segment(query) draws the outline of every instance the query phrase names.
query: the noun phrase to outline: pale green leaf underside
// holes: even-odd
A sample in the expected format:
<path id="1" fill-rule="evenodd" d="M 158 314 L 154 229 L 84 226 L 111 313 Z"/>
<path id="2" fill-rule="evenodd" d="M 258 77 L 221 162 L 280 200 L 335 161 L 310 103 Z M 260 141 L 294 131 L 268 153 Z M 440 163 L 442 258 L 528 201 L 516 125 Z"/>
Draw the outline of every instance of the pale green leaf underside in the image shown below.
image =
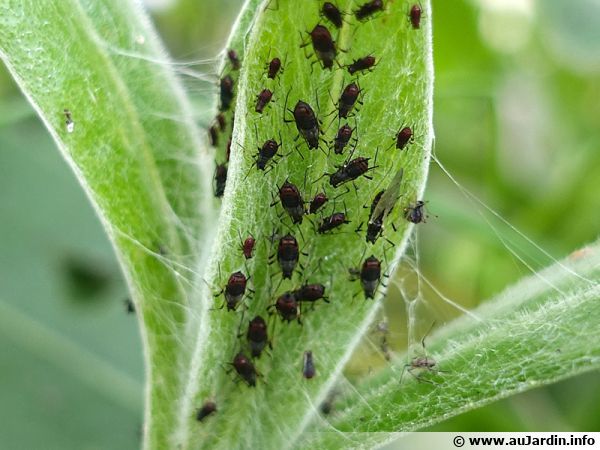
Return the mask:
<path id="1" fill-rule="evenodd" d="M 212 300 L 232 272 L 239 270 L 251 276 L 252 299 L 245 298 L 246 311 L 229 312 L 225 309 L 208 311 L 199 332 L 189 385 L 181 412 L 182 423 L 173 440 L 185 448 L 280 448 L 291 445 L 310 421 L 321 399 L 335 380 L 376 311 L 384 290 L 381 286 L 376 301 L 364 299 L 359 281 L 350 282 L 347 269 L 359 267 L 371 253 L 381 259 L 386 275 L 396 264 L 412 227 L 403 217 L 403 209 L 421 198 L 429 160 L 429 151 L 432 139 L 431 120 L 432 68 L 429 18 L 419 30 L 412 29 L 407 18 L 408 2 L 386 2 L 386 10 L 367 22 L 357 22 L 352 13 L 360 2 L 341 1 L 336 4 L 348 14 L 340 31 L 318 16 L 319 2 L 276 1 L 261 3 L 251 32 L 242 31 L 247 46 L 235 48 L 240 39 L 234 37 L 231 43 L 243 59 L 236 90 L 235 128 L 226 189 L 207 288 L 203 295 L 220 308 L 224 297 Z M 283 104 L 289 91 L 288 110 L 300 99 L 310 104 L 323 124 L 322 148 L 328 148 L 340 124 L 333 113 L 342 88 L 358 78 L 362 104 L 347 122 L 357 128 L 358 144 L 353 156 L 370 157 L 372 181 L 363 178 L 348 184 L 349 192 L 326 206 L 322 213 L 305 218 L 301 226 L 293 225 L 279 205 L 269 207 L 277 196 L 277 189 L 287 178 L 299 187 L 306 202 L 323 188 L 332 199 L 345 188 L 332 189 L 323 173 L 330 173 L 349 156 L 308 149 L 293 123 L 283 123 L 292 117 Z M 269 320 L 274 348 L 255 362 L 261 375 L 256 388 L 250 388 L 223 369 L 240 349 L 248 351 L 244 338 L 238 338 L 238 330 L 244 333 L 249 319 L 258 314 Z M 318 303 L 314 310 L 303 308 L 303 325 L 282 323 L 278 316 L 268 316 L 267 309 L 282 292 L 299 287 L 302 282 L 326 284 L 330 304 Z M 350 76 L 345 67 L 327 71 L 317 63 L 310 44 L 302 49 L 301 42 L 309 40 L 307 32 L 320 22 L 329 27 L 340 51 L 337 60 L 344 67 L 354 60 L 372 54 L 379 61 L 373 71 Z M 381 237 L 374 246 L 365 241 L 365 227 L 371 203 L 377 193 L 388 187 L 399 170 L 404 169 L 399 200 L 385 222 L 385 237 L 396 244 L 394 248 Z M 299 241 L 304 278 L 297 271 L 291 280 L 282 280 L 277 263 L 266 263 L 276 250 L 277 238 L 272 244 L 269 236 L 291 232 Z M 270 138 L 283 141 L 282 156 L 268 173 L 260 172 L 253 163 L 258 146 Z M 315 230 L 323 216 L 345 209 L 351 222 L 332 234 L 318 235 Z M 193 410 L 209 398 L 217 402 L 219 413 L 202 423 L 194 423 Z M 393 147 L 395 134 L 402 125 L 412 126 L 416 140 L 401 152 Z M 310 381 L 302 378 L 302 357 L 305 350 L 313 350 L 318 375 Z M 240 250 L 240 238 L 251 234 L 257 239 L 254 258 L 245 262 Z M 275 92 L 262 117 L 254 111 L 256 96 L 265 87 Z M 284 63 L 284 72 L 275 81 L 266 78 L 266 63 L 277 55 Z M 424 17 L 430 17 L 428 2 L 423 2 Z M 363 222 L 362 231 L 354 232 Z"/>
<path id="2" fill-rule="evenodd" d="M 428 338 L 427 353 L 442 373 L 423 373 L 423 378 L 438 384 L 419 383 L 406 372 L 400 385 L 400 379 L 406 363 L 423 352 L 398 357 L 393 365 L 375 377 L 360 384 L 338 404 L 339 408 L 331 417 L 331 428 L 321 421 L 306 440 L 301 448 L 371 448 L 376 444 L 395 439 L 387 433 L 415 431 L 502 398 L 588 371 L 600 369 L 600 286 L 597 281 L 600 276 L 600 245 L 596 243 L 574 253 L 565 260 L 523 280 L 474 311 L 480 321 L 466 316 L 450 324 Z"/>

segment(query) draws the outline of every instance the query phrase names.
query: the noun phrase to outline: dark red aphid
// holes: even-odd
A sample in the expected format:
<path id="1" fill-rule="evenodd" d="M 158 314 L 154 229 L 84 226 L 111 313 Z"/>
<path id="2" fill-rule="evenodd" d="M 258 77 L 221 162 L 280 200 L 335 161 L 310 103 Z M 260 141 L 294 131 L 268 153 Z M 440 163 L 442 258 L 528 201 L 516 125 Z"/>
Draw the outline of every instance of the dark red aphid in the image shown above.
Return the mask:
<path id="1" fill-rule="evenodd" d="M 202 407 L 197 410 L 196 415 L 196 420 L 200 422 L 202 422 L 205 418 L 214 413 L 217 411 L 217 407 L 215 402 L 211 401 L 206 401 L 202 406 Z"/>
<path id="2" fill-rule="evenodd" d="M 254 237 L 250 236 L 249 236 L 243 241 L 242 246 L 242 252 L 246 260 L 247 259 L 251 259 L 253 255 L 253 250 L 256 242 Z"/>
<path id="3" fill-rule="evenodd" d="M 322 61 L 324 69 L 325 68 L 331 69 L 337 53 L 335 46 L 335 44 L 329 31 L 325 26 L 319 24 L 309 33 L 312 41 L 313 48 L 318 59 Z"/>
<path id="4" fill-rule="evenodd" d="M 231 138 L 229 138 L 226 147 L 226 159 L 228 163 L 230 159 L 231 149 L 231 145 L 232 141 Z"/>
<path id="5" fill-rule="evenodd" d="M 409 127 L 404 127 L 400 130 L 399 130 L 396 136 L 396 148 L 402 150 L 403 150 L 408 143 L 413 141 L 413 130 Z"/>
<path id="6" fill-rule="evenodd" d="M 290 322 L 297 319 L 300 324 L 301 323 L 299 305 L 294 295 L 290 292 L 286 292 L 278 297 L 275 304 L 270 306 L 275 308 L 283 321 Z"/>
<path id="7" fill-rule="evenodd" d="M 292 292 L 298 302 L 315 302 L 318 300 L 323 299 L 327 303 L 329 302 L 325 295 L 325 286 L 321 284 L 306 284 Z"/>
<path id="8" fill-rule="evenodd" d="M 220 164 L 216 166 L 214 177 L 214 195 L 217 197 L 222 197 L 224 193 L 227 177 L 227 166 L 224 164 Z"/>
<path id="9" fill-rule="evenodd" d="M 227 54 L 228 58 L 234 70 L 239 70 L 240 68 L 240 61 L 237 54 L 235 50 L 231 49 L 227 51 Z"/>
<path id="10" fill-rule="evenodd" d="M 210 143 L 213 147 L 218 145 L 218 130 L 216 126 L 217 125 L 213 125 L 209 128 L 209 133 Z"/>
<path id="11" fill-rule="evenodd" d="M 231 76 L 227 75 L 220 80 L 220 92 L 221 110 L 225 111 L 229 109 L 234 96 L 234 92 L 233 90 L 234 86 L 234 82 Z"/>
<path id="12" fill-rule="evenodd" d="M 314 363 L 313 358 L 312 351 L 307 351 L 304 353 L 303 370 L 302 370 L 304 378 L 309 379 L 313 378 L 315 376 L 316 372 Z"/>
<path id="13" fill-rule="evenodd" d="M 220 131 L 225 131 L 226 125 L 226 119 L 223 113 L 218 113 L 215 119 L 216 122 L 219 126 Z"/>
<path id="14" fill-rule="evenodd" d="M 420 24 L 422 13 L 422 9 L 419 4 L 414 4 L 411 8 L 409 12 L 409 16 L 411 24 L 414 29 L 418 29 L 420 28 Z"/>
<path id="15" fill-rule="evenodd" d="M 380 282 L 381 272 L 381 263 L 376 257 L 372 255 L 364 261 L 360 273 L 360 281 L 366 298 L 373 299 Z"/>
<path id="16" fill-rule="evenodd" d="M 320 234 L 330 231 L 344 224 L 350 223 L 350 221 L 346 220 L 346 214 L 341 212 L 337 212 L 323 219 L 317 231 Z"/>
<path id="17" fill-rule="evenodd" d="M 342 14 L 338 8 L 333 4 L 329 2 L 325 2 L 321 10 L 323 15 L 332 23 L 338 28 L 341 28 L 343 23 Z"/>
<path id="18" fill-rule="evenodd" d="M 243 273 L 238 271 L 232 274 L 229 278 L 226 287 L 225 285 L 224 293 L 227 309 L 229 311 L 235 310 L 239 304 L 242 300 L 246 290 L 247 282 L 247 278 Z"/>
<path id="19" fill-rule="evenodd" d="M 358 99 L 358 97 L 361 91 L 359 87 L 356 83 L 352 83 L 345 87 L 341 95 L 339 102 L 338 112 L 339 118 L 347 118 L 350 112 L 354 106 Z"/>
<path id="20" fill-rule="evenodd" d="M 262 113 L 267 104 L 271 101 L 273 93 L 268 89 L 263 89 L 259 94 L 257 97 L 256 105 L 255 107 L 255 111 L 259 113 Z"/>
<path id="21" fill-rule="evenodd" d="M 300 100 L 295 106 L 293 111 L 294 121 L 297 127 L 298 131 L 305 140 L 310 150 L 311 149 L 319 148 L 319 136 L 320 130 L 318 121 L 313 110 L 309 104 Z M 285 120 L 285 122 L 292 122 L 289 120 Z"/>
<path id="22" fill-rule="evenodd" d="M 317 212 L 321 207 L 327 203 L 328 199 L 327 195 L 323 192 L 319 193 L 317 193 L 310 203 L 308 212 L 309 214 L 313 214 Z"/>
<path id="23" fill-rule="evenodd" d="M 369 168 L 369 158 L 359 157 L 341 165 L 336 172 L 330 175 L 330 184 L 335 188 L 345 183 L 356 179 L 372 168 Z M 368 178 L 370 177 L 364 175 Z"/>
<path id="24" fill-rule="evenodd" d="M 373 0 L 366 3 L 361 6 L 355 11 L 355 15 L 358 20 L 363 20 L 367 19 L 375 13 L 384 9 L 383 0 Z"/>
<path id="25" fill-rule="evenodd" d="M 305 214 L 304 203 L 300 192 L 296 186 L 286 180 L 283 185 L 279 189 L 279 197 L 284 210 L 288 213 L 291 218 L 293 223 L 302 223 L 303 214 Z"/>
<path id="26" fill-rule="evenodd" d="M 255 368 L 252 362 L 246 355 L 240 352 L 234 356 L 232 365 L 239 376 L 251 387 L 256 387 L 256 379 L 257 373 Z"/>
<path id="27" fill-rule="evenodd" d="M 352 136 L 354 130 L 348 125 L 346 124 L 339 128 L 339 129 L 335 139 L 334 140 L 334 152 L 337 154 L 342 154 L 345 148 L 349 142 Z"/>
<path id="28" fill-rule="evenodd" d="M 406 220 L 415 224 L 421 223 L 426 221 L 426 216 L 424 211 L 425 201 L 417 201 L 414 205 L 410 205 L 404 209 L 404 216 Z"/>
<path id="29" fill-rule="evenodd" d="M 280 58 L 276 57 L 269 62 L 268 69 L 268 78 L 273 79 L 276 77 L 281 67 L 281 62 Z"/>
<path id="30" fill-rule="evenodd" d="M 277 259 L 282 271 L 283 278 L 290 279 L 299 260 L 299 248 L 298 243 L 294 236 L 288 234 L 280 238 L 277 251 Z"/>
<path id="31" fill-rule="evenodd" d="M 258 358 L 268 343 L 268 336 L 267 325 L 264 319 L 260 316 L 255 316 L 249 323 L 247 334 L 247 339 L 249 344 L 252 357 Z"/>
<path id="32" fill-rule="evenodd" d="M 355 60 L 352 64 L 348 65 L 348 73 L 353 74 L 359 71 L 369 70 L 374 66 L 376 62 L 376 57 L 369 55 L 368 56 Z"/>
<path id="33" fill-rule="evenodd" d="M 265 141 L 261 148 L 259 146 L 259 152 L 257 156 L 256 161 L 257 168 L 264 171 L 268 163 L 277 153 L 280 146 L 274 139 L 270 139 Z"/>

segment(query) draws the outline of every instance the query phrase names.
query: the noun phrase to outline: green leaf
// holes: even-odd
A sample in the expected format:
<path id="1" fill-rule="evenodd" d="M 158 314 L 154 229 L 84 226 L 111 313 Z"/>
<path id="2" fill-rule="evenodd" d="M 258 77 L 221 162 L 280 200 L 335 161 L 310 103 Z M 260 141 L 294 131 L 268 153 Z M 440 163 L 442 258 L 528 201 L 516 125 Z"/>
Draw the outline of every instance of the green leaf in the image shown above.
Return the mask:
<path id="1" fill-rule="evenodd" d="M 246 41 L 242 66 L 235 89 L 238 95 L 227 185 L 213 254 L 208 270 L 203 306 L 213 301 L 213 309 L 202 315 L 188 385 L 182 402 L 180 427 L 174 433 L 174 442 L 184 448 L 281 448 L 295 442 L 309 422 L 377 311 L 385 288 L 380 284 L 375 300 L 365 299 L 359 281 L 350 281 L 349 269 L 360 269 L 366 258 L 374 254 L 382 263 L 382 273 L 391 273 L 403 252 L 413 225 L 404 219 L 404 210 L 421 198 L 428 166 L 432 136 L 431 121 L 432 70 L 429 2 L 423 2 L 424 16 L 421 29 L 413 29 L 407 17 L 408 3 L 386 2 L 386 10 L 361 23 L 352 15 L 359 2 L 341 1 L 336 4 L 346 13 L 344 23 L 339 31 L 319 16 L 319 2 L 308 2 L 298 9 L 298 2 L 280 0 L 249 5 L 257 9 L 253 27 L 238 32 Z M 248 387 L 228 366 L 238 351 L 249 352 L 245 337 L 248 321 L 257 314 L 268 320 L 273 348 L 255 362 L 260 375 L 255 388 Z M 317 302 L 314 308 L 302 305 L 302 323 L 285 323 L 269 309 L 280 294 L 297 288 L 303 283 L 324 283 L 329 303 Z M 342 156 L 334 154 L 330 146 L 339 126 L 335 104 L 345 86 L 358 79 L 362 105 L 358 105 L 348 121 L 359 140 L 354 151 L 350 145 Z M 331 198 L 321 213 L 305 217 L 301 225 L 293 223 L 277 199 L 278 189 L 286 179 L 295 184 L 307 202 L 321 189 Z M 292 123 L 285 123 L 298 99 L 309 103 L 322 123 L 321 150 L 309 150 Z M 314 57 L 308 33 L 320 21 L 331 29 L 339 51 L 332 71 L 323 68 Z M 249 277 L 253 293 L 235 313 L 222 308 L 223 296 L 212 299 L 225 285 L 231 273 L 240 270 Z M 290 280 L 283 280 L 277 262 L 272 262 L 281 235 L 292 233 L 299 242 L 301 271 L 297 269 Z M 324 174 L 336 171 L 338 165 L 358 156 L 369 158 L 369 179 L 363 177 L 334 189 Z M 365 241 L 365 231 L 373 198 L 386 189 L 385 235 L 373 245 Z M 257 170 L 255 159 L 258 147 L 268 138 L 283 142 L 278 156 L 267 171 Z M 316 230 L 323 219 L 334 212 L 346 212 L 349 222 L 333 233 L 319 234 Z M 350 76 L 346 66 L 367 55 L 374 55 L 378 64 L 371 70 Z M 416 139 L 402 152 L 394 147 L 394 136 L 403 125 L 412 127 Z M 194 421 L 194 410 L 208 400 L 216 401 L 218 413 L 200 424 Z M 302 377 L 303 353 L 313 351 L 317 375 L 308 381 Z M 254 258 L 245 261 L 240 250 L 240 239 L 250 235 L 257 239 Z M 272 81 L 266 77 L 266 64 L 274 57 L 281 58 L 285 71 Z M 273 91 L 273 98 L 262 114 L 255 112 L 257 96 L 265 87 Z M 226 64 L 223 76 L 232 70 Z"/>
<path id="2" fill-rule="evenodd" d="M 471 317 L 465 316 L 449 324 L 427 339 L 427 353 L 416 347 L 411 354 L 398 357 L 393 365 L 376 376 L 361 383 L 339 401 L 337 411 L 331 416 L 330 431 L 320 423 L 301 448 L 369 448 L 395 438 L 390 432 L 415 431 L 508 396 L 600 368 L 600 311 L 597 305 L 600 300 L 600 244 L 596 243 L 575 252 L 566 259 L 517 283 L 473 312 Z M 404 369 L 415 357 L 426 357 L 435 362 L 434 371 L 414 371 L 414 378 Z"/>
<path id="3" fill-rule="evenodd" d="M 180 387 L 181 366 L 187 363 L 185 351 L 187 312 L 192 306 L 189 296 L 195 275 L 195 261 L 206 257 L 196 242 L 209 240 L 215 214 L 211 191 L 212 162 L 195 129 L 187 100 L 169 68 L 155 62 L 165 60 L 164 53 L 146 17 L 136 4 L 118 1 L 67 1 L 60 2 L 10 1 L 0 5 L 0 55 L 23 92 L 36 110 L 90 198 L 113 243 L 138 311 L 145 348 L 148 386 L 146 393 L 146 428 L 148 446 L 166 446 L 161 441 L 172 427 L 177 407 L 172 401 Z M 65 109 L 69 110 L 73 128 L 67 127 Z"/>

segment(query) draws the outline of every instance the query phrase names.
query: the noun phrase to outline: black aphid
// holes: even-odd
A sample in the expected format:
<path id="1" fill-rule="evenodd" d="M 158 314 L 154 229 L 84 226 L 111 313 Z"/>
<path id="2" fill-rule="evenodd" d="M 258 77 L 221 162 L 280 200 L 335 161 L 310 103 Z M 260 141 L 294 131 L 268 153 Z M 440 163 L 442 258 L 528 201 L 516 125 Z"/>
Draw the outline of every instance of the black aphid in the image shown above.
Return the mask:
<path id="1" fill-rule="evenodd" d="M 278 73 L 281 68 L 281 62 L 280 58 L 276 57 L 269 62 L 268 67 L 268 78 L 273 79 L 275 79 Z"/>
<path id="2" fill-rule="evenodd" d="M 299 248 L 298 243 L 294 236 L 288 234 L 280 238 L 277 251 L 277 260 L 282 271 L 282 275 L 284 279 L 290 279 L 299 260 Z"/>
<path id="3" fill-rule="evenodd" d="M 413 141 L 413 130 L 409 127 L 403 127 L 396 135 L 396 148 L 401 150 L 405 148 L 408 143 Z"/>
<path id="4" fill-rule="evenodd" d="M 321 12 L 326 18 L 338 28 L 341 28 L 343 23 L 341 11 L 333 4 L 330 2 L 324 2 Z"/>
<path id="5" fill-rule="evenodd" d="M 256 242 L 254 237 L 252 236 L 248 236 L 243 242 L 241 246 L 242 252 L 246 260 L 247 259 L 251 259 L 253 255 L 253 250 Z"/>
<path id="6" fill-rule="evenodd" d="M 301 100 L 297 102 L 292 112 L 294 119 L 293 119 L 300 134 L 305 140 L 310 150 L 311 149 L 316 149 L 319 145 L 319 135 L 320 131 L 319 127 L 319 123 L 313 110 L 309 104 Z M 287 123 L 292 122 L 292 120 L 283 119 Z M 287 103 L 287 97 L 286 99 L 286 105 Z"/>
<path id="7" fill-rule="evenodd" d="M 220 164 L 216 166 L 214 177 L 214 195 L 217 197 L 222 197 L 224 193 L 227 177 L 227 166 L 224 164 Z"/>
<path id="8" fill-rule="evenodd" d="M 309 208 L 308 213 L 310 214 L 314 214 L 323 206 L 327 203 L 328 199 L 327 195 L 323 192 L 319 193 L 317 193 L 311 201 L 309 205 Z"/>
<path id="9" fill-rule="evenodd" d="M 354 129 L 345 123 L 343 126 L 339 128 L 338 132 L 334 140 L 334 152 L 337 154 L 342 154 L 345 148 L 349 142 L 352 136 Z"/>
<path id="10" fill-rule="evenodd" d="M 197 410 L 196 415 L 196 420 L 200 422 L 201 422 L 209 416 L 217 411 L 217 407 L 215 402 L 211 401 L 206 401 L 202 406 L 202 407 Z"/>
<path id="11" fill-rule="evenodd" d="M 264 319 L 261 316 L 257 316 L 250 320 L 247 333 L 247 341 L 248 341 L 252 357 L 258 358 L 268 343 L 268 336 L 267 325 Z"/>
<path id="12" fill-rule="evenodd" d="M 365 3 L 361 6 L 355 11 L 355 15 L 358 20 L 364 20 L 369 18 L 378 11 L 382 11 L 384 8 L 383 0 L 373 0 Z"/>
<path id="13" fill-rule="evenodd" d="M 375 243 L 377 239 L 383 230 L 383 220 L 385 215 L 385 211 L 383 210 L 376 216 L 373 215 L 381 198 L 385 191 L 381 190 L 375 197 L 373 201 L 371 206 L 371 210 L 367 227 L 366 238 L 367 242 Z"/>
<path id="14" fill-rule="evenodd" d="M 267 104 L 271 101 L 273 93 L 268 89 L 264 89 L 258 94 L 255 108 L 255 112 L 262 113 Z"/>
<path id="15" fill-rule="evenodd" d="M 234 356 L 232 365 L 239 376 L 251 387 L 256 387 L 256 382 L 257 372 L 253 364 L 249 358 L 244 354 L 244 353 L 240 352 Z"/>
<path id="16" fill-rule="evenodd" d="M 335 58 L 337 53 L 335 44 L 329 31 L 325 26 L 319 24 L 309 33 L 314 50 L 317 57 L 322 63 L 324 68 L 332 69 Z M 307 44 L 303 44 L 304 47 Z"/>
<path id="17" fill-rule="evenodd" d="M 307 351 L 304 353 L 303 364 L 303 369 L 302 371 L 304 378 L 309 379 L 313 378 L 315 376 L 316 372 L 313 357 L 312 351 Z"/>
<path id="18" fill-rule="evenodd" d="M 128 314 L 132 314 L 135 313 L 135 306 L 132 300 L 128 297 L 124 299 L 124 300 L 126 311 Z"/>
<path id="19" fill-rule="evenodd" d="M 211 146 L 218 146 L 218 141 L 219 143 L 218 136 L 218 130 L 216 125 L 212 125 L 209 129 L 209 134 L 210 142 Z"/>
<path id="20" fill-rule="evenodd" d="M 422 9 L 419 4 L 414 4 L 411 8 L 409 12 L 409 16 L 411 24 L 414 29 L 419 29 L 420 27 L 420 23 L 422 15 Z"/>
<path id="21" fill-rule="evenodd" d="M 406 220 L 415 224 L 421 223 L 426 221 L 426 215 L 424 211 L 425 202 L 418 200 L 414 205 L 410 205 L 404 208 L 404 216 Z"/>
<path id="22" fill-rule="evenodd" d="M 234 96 L 234 92 L 233 90 L 234 86 L 234 82 L 231 76 L 227 75 L 220 80 L 220 92 L 221 110 L 225 111 L 229 109 Z"/>
<path id="23" fill-rule="evenodd" d="M 372 55 L 368 55 L 368 56 L 355 60 L 352 64 L 348 65 L 348 71 L 351 75 L 360 71 L 369 70 L 376 65 L 376 58 Z"/>
<path id="24" fill-rule="evenodd" d="M 279 196 L 282 206 L 291 218 L 293 223 L 302 223 L 303 214 L 305 214 L 304 203 L 300 192 L 296 186 L 286 180 L 283 185 L 279 189 Z"/>
<path id="25" fill-rule="evenodd" d="M 367 171 L 371 170 L 375 167 L 369 167 L 369 158 L 359 157 L 345 163 L 341 166 L 339 166 L 337 171 L 330 175 L 330 183 L 333 187 L 337 187 L 345 183 L 356 179 L 362 175 L 369 179 L 369 176 L 365 175 Z"/>
<path id="26" fill-rule="evenodd" d="M 242 300 L 246 290 L 247 282 L 247 278 L 243 273 L 238 271 L 230 275 L 229 279 L 224 289 L 225 303 L 228 311 L 232 311 L 236 309 Z"/>
<path id="27" fill-rule="evenodd" d="M 320 234 L 322 234 L 332 230 L 344 224 L 351 223 L 346 218 L 346 214 L 342 212 L 336 212 L 329 216 L 324 218 L 316 231 Z"/>
<path id="28" fill-rule="evenodd" d="M 224 115 L 225 114 L 220 113 L 216 116 L 215 120 L 218 125 L 219 125 L 220 131 L 225 131 L 227 123 L 226 124 L 226 119 Z"/>
<path id="29" fill-rule="evenodd" d="M 278 297 L 275 304 L 270 306 L 269 309 L 274 307 L 277 311 L 277 312 L 284 321 L 289 322 L 296 320 L 301 324 L 299 304 L 294 295 L 290 292 L 286 292 Z"/>
<path id="30" fill-rule="evenodd" d="M 227 54 L 228 58 L 234 70 L 239 70 L 240 68 L 240 61 L 237 54 L 235 50 L 231 49 L 227 51 Z"/>
<path id="31" fill-rule="evenodd" d="M 381 263 L 376 257 L 372 255 L 364 261 L 360 271 L 351 268 L 349 271 L 352 277 L 359 276 L 361 284 L 364 294 L 367 299 L 373 299 L 380 283 L 381 273 Z"/>
<path id="32" fill-rule="evenodd" d="M 257 168 L 261 170 L 265 170 L 267 165 L 277 153 L 278 150 L 281 144 L 273 139 L 268 139 L 270 140 L 265 141 L 262 146 L 258 148 L 259 152 L 256 158 L 256 162 Z"/>
<path id="33" fill-rule="evenodd" d="M 330 303 L 325 295 L 325 286 L 321 284 L 306 284 L 293 291 L 292 293 L 299 302 L 315 302 L 321 299 L 323 299 L 326 303 Z"/>
<path id="34" fill-rule="evenodd" d="M 338 111 L 339 118 L 347 118 L 358 99 L 358 97 L 361 91 L 358 85 L 354 82 L 345 87 L 340 97 Z"/>

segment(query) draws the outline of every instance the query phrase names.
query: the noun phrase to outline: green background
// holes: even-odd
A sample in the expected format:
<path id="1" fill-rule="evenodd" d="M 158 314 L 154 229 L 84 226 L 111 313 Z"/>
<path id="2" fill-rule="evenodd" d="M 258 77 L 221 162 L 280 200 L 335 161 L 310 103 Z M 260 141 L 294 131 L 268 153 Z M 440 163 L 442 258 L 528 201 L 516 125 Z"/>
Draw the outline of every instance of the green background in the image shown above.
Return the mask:
<path id="1" fill-rule="evenodd" d="M 138 447 L 142 417 L 143 363 L 135 315 L 126 314 L 124 303 L 127 293 L 111 248 L 91 207 L 42 125 L 3 69 L 0 73 L 0 377 L 0 449 L 129 449 Z M 600 201 L 600 4 L 592 0 L 487 1 L 433 0 L 436 154 L 458 181 L 557 259 L 598 237 Z M 430 218 L 421 226 L 412 251 L 419 255 L 418 270 L 446 296 L 470 309 L 530 271 L 509 249 L 534 269 L 548 265 L 552 260 L 470 200 L 433 164 L 426 197 Z M 545 388 L 525 393 L 447 421 L 434 430 L 493 431 L 600 431 L 600 380 L 596 372 Z M 150 3 L 158 29 L 176 60 L 203 62 L 190 68 L 214 76 L 217 64 L 212 57 L 222 48 L 241 1 L 154 0 Z M 460 314 L 429 289 L 416 290 L 415 270 L 406 269 L 397 274 L 406 293 L 423 296 L 417 311 L 420 334 L 435 320 L 440 324 Z M 400 351 L 406 347 L 406 319 L 400 290 L 392 285 L 386 307 L 392 348 Z M 198 122 L 203 125 L 211 114 L 201 111 L 212 95 L 213 85 L 188 77 L 184 80 L 198 106 Z M 351 363 L 347 374 L 353 378 L 384 361 L 368 343 L 361 350 L 360 364 Z M 376 346 L 379 338 L 373 332 L 368 336 Z"/>

